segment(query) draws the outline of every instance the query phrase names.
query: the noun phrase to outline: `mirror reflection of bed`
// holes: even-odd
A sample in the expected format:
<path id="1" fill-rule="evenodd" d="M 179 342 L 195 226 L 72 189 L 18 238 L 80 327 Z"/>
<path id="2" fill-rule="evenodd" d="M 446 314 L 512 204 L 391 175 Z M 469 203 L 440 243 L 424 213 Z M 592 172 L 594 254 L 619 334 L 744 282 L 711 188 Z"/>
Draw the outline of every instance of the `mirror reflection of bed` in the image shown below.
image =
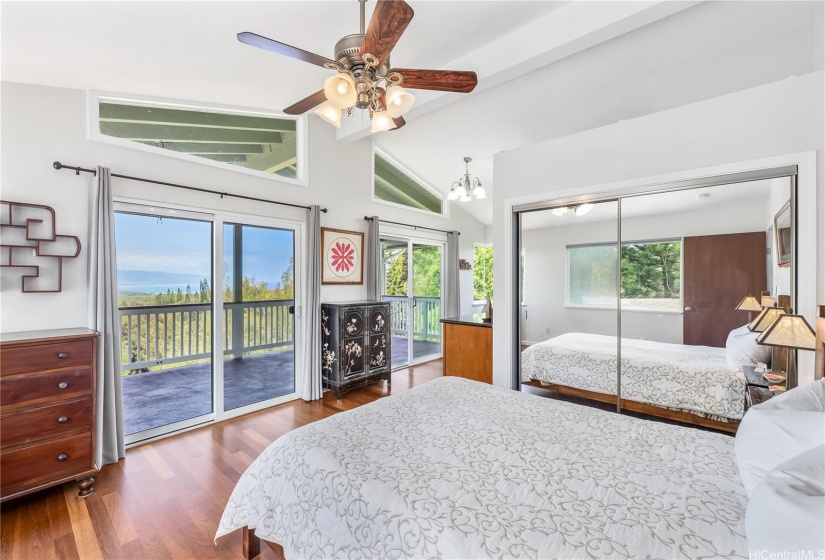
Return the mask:
<path id="1" fill-rule="evenodd" d="M 762 310 L 761 305 L 789 304 L 792 293 L 792 264 L 786 250 L 777 256 L 777 242 L 786 248 L 790 224 L 791 177 L 770 179 L 648 194 L 574 207 L 546 209 L 521 214 L 521 244 L 524 257 L 521 374 L 522 391 L 589 404 L 603 408 L 731 432 L 735 431 L 746 409 L 747 380 L 744 368 L 763 366 L 781 374 L 779 352 L 756 342 L 757 333 L 747 327 Z"/>

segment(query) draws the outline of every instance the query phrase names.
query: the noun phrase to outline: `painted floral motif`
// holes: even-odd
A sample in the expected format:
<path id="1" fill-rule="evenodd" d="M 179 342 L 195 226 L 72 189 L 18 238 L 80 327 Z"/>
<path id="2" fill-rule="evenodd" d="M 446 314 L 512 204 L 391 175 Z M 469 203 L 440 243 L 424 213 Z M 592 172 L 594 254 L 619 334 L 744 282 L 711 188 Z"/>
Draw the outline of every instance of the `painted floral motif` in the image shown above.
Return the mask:
<path id="1" fill-rule="evenodd" d="M 346 324 L 345 328 L 348 334 L 352 334 L 356 333 L 359 329 L 356 318 L 352 318 L 350 322 Z"/>
<path id="2" fill-rule="evenodd" d="M 386 337 L 384 335 L 373 337 L 372 348 L 370 354 L 370 365 L 374 367 L 381 367 L 386 365 L 386 357 L 385 353 L 386 347 Z"/>
<path id="3" fill-rule="evenodd" d="M 354 260 L 355 250 L 351 243 L 336 241 L 331 248 L 330 265 L 337 272 L 348 272 L 354 267 Z"/>
<path id="4" fill-rule="evenodd" d="M 329 317 L 322 309 L 322 330 L 325 336 L 329 336 L 330 334 L 330 330 L 327 324 Z"/>
<path id="5" fill-rule="evenodd" d="M 358 362 L 357 358 L 361 357 L 363 353 L 363 347 L 356 341 L 346 342 L 344 353 L 346 357 L 346 362 L 343 374 L 346 376 L 350 374 Z"/>
<path id="6" fill-rule="evenodd" d="M 322 357 L 322 370 L 332 373 L 332 366 L 337 359 L 334 352 L 329 349 L 329 344 L 325 342 L 323 346 Z"/>
<path id="7" fill-rule="evenodd" d="M 373 331 L 379 331 L 383 330 L 385 323 L 384 317 L 382 313 L 379 313 L 374 316 L 374 320 Z"/>

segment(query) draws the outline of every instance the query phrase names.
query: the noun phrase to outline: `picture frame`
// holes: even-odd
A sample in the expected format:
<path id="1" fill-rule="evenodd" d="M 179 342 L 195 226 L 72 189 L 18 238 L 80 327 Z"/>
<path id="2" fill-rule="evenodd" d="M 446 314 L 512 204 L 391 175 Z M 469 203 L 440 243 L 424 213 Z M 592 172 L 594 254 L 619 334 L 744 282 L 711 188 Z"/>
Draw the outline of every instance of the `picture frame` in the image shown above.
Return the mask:
<path id="1" fill-rule="evenodd" d="M 774 233 L 775 237 L 774 252 L 776 255 L 776 262 L 779 267 L 788 267 L 791 265 L 792 253 L 792 226 L 790 200 L 779 210 L 774 219 Z"/>
<path id="2" fill-rule="evenodd" d="M 363 268 L 364 234 L 360 232 L 327 228 L 321 228 L 321 285 L 363 285 Z"/>

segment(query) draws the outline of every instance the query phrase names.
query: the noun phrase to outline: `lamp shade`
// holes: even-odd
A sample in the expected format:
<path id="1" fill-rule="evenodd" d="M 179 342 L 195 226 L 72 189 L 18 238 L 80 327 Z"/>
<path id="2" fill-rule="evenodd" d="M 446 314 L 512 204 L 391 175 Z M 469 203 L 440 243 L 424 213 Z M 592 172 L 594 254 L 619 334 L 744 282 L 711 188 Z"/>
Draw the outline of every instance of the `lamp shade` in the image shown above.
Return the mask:
<path id="1" fill-rule="evenodd" d="M 411 108 L 415 100 L 414 96 L 400 86 L 394 86 L 389 88 L 386 94 L 386 99 L 387 113 L 394 118 L 399 117 L 407 113 Z"/>
<path id="2" fill-rule="evenodd" d="M 482 187 L 480 183 L 474 188 L 473 192 L 474 196 L 479 199 L 485 199 L 486 197 L 486 191 L 483 186 Z"/>
<path id="3" fill-rule="evenodd" d="M 759 344 L 797 349 L 815 350 L 816 339 L 814 331 L 802 315 L 788 314 L 783 314 L 755 339 Z"/>
<path id="4" fill-rule="evenodd" d="M 747 296 L 737 305 L 736 310 L 747 311 L 761 311 L 762 307 L 761 303 L 752 295 Z"/>
<path id="5" fill-rule="evenodd" d="M 591 211 L 594 205 L 589 203 L 586 203 L 579 205 L 575 208 L 575 212 L 576 216 L 581 216 L 586 214 Z"/>
<path id="6" fill-rule="evenodd" d="M 569 208 L 565 206 L 562 207 L 554 208 L 550 210 L 551 213 L 556 216 L 562 216 L 566 214 L 568 212 Z"/>
<path id="7" fill-rule="evenodd" d="M 329 101 L 326 101 L 313 112 L 327 122 L 334 125 L 335 127 L 340 128 L 341 124 L 341 118 L 342 110 L 338 107 Z"/>
<path id="8" fill-rule="evenodd" d="M 760 302 L 763 308 L 767 307 L 771 307 L 776 306 L 777 302 L 776 298 L 774 298 L 768 295 L 762 295 L 761 298 Z"/>
<path id="9" fill-rule="evenodd" d="M 371 131 L 372 133 L 386 131 L 396 128 L 396 125 L 386 111 L 377 111 L 373 114 Z"/>
<path id="10" fill-rule="evenodd" d="M 328 101 L 340 108 L 348 108 L 354 106 L 357 100 L 357 91 L 354 80 L 348 73 L 341 72 L 325 80 L 324 85 L 324 93 Z"/>
<path id="11" fill-rule="evenodd" d="M 449 200 L 456 200 L 460 197 L 456 190 L 455 187 L 452 187 L 447 196 L 448 201 Z"/>
<path id="12" fill-rule="evenodd" d="M 779 307 L 768 307 L 763 310 L 748 326 L 749 331 L 754 332 L 763 332 L 778 318 L 785 313 L 784 309 Z"/>

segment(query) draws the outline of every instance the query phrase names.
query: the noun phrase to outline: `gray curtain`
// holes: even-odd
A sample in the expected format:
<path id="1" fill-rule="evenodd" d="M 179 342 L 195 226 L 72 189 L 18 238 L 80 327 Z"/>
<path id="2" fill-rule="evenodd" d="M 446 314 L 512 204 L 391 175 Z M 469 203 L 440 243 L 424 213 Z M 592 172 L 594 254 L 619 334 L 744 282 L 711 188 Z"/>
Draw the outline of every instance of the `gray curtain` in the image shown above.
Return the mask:
<path id="1" fill-rule="evenodd" d="M 95 446 L 95 461 L 98 466 L 116 462 L 125 456 L 121 375 L 120 319 L 118 314 L 116 253 L 115 248 L 113 203 L 109 168 L 97 166 L 91 200 L 89 258 L 89 294 L 90 310 L 89 327 L 100 333 L 97 351 Z"/>
<path id="2" fill-rule="evenodd" d="M 459 268 L 459 232 L 453 231 L 447 234 L 444 277 L 445 275 L 445 290 L 443 297 L 443 317 L 456 317 L 461 314 L 460 297 Z"/>
<path id="3" fill-rule="evenodd" d="M 382 295 L 381 247 L 380 244 L 380 222 L 378 216 L 372 216 L 367 227 L 365 252 L 364 267 L 366 278 L 367 298 L 370 300 L 380 300 Z"/>
<path id="4" fill-rule="evenodd" d="M 321 298 L 320 294 L 321 282 L 321 254 L 320 207 L 314 204 L 307 212 L 307 248 L 308 262 L 306 278 L 304 282 L 304 303 L 302 315 L 304 322 L 304 333 L 303 358 L 304 370 L 301 374 L 303 383 L 302 398 L 307 401 L 316 400 L 322 398 L 321 355 Z"/>

